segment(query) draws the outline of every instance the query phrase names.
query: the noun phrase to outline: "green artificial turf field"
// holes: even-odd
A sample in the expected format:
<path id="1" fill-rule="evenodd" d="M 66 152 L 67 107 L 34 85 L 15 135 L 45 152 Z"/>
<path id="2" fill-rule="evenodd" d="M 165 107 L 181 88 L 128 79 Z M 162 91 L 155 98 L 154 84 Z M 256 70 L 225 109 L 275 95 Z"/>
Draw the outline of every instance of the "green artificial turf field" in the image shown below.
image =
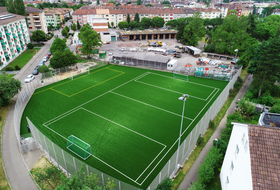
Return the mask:
<path id="1" fill-rule="evenodd" d="M 147 188 L 176 150 L 178 142 L 183 102 L 177 99 L 183 94 L 187 94 L 191 97 L 186 101 L 181 143 L 186 138 L 227 84 L 227 82 L 200 78 L 190 76 L 188 82 L 180 79 L 174 79 L 172 73 L 120 66 L 112 65 L 106 65 L 90 72 L 90 74 L 81 75 L 73 80 L 68 79 L 37 89 L 27 105 L 22 118 L 28 117 L 39 130 L 55 143 L 66 150 L 67 138 L 72 135 L 77 137 L 91 146 L 92 155 L 84 162 L 99 170 L 127 183 L 143 189 Z M 21 126 L 21 135 L 28 133 L 26 127 L 27 123 L 26 119 L 22 119 Z"/>

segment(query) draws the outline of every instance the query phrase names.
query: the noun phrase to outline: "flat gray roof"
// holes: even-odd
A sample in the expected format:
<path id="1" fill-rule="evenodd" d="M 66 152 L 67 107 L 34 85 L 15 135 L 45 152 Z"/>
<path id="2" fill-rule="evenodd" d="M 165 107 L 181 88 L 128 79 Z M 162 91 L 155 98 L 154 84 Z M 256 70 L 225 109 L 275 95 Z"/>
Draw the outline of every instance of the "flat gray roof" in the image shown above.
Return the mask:
<path id="1" fill-rule="evenodd" d="M 123 52 L 125 53 L 119 52 L 121 53 L 117 53 L 112 57 L 117 58 L 115 57 L 129 58 L 141 60 L 157 62 L 168 63 L 170 61 L 170 57 L 159 54 L 157 54 L 153 52 L 139 52 L 135 53 L 131 52 Z"/>

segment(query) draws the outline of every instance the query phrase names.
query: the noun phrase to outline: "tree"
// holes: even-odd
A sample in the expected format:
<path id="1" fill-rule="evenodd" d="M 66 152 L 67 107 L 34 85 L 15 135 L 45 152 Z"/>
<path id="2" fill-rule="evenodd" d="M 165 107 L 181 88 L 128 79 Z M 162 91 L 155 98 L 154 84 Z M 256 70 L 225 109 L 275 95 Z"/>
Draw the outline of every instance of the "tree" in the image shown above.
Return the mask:
<path id="1" fill-rule="evenodd" d="M 280 32 L 280 15 L 270 15 L 264 19 L 264 22 L 259 22 L 261 23 L 257 24 L 257 36 L 261 41 L 266 40 L 267 40 L 271 37 L 273 38 L 277 36 L 279 36 Z"/>
<path id="2" fill-rule="evenodd" d="M 58 190 L 73 189 L 88 190 L 90 189 L 95 190 L 113 190 L 116 185 L 114 184 L 114 180 L 110 180 L 110 178 L 107 178 L 108 181 L 104 187 L 99 187 L 98 184 L 100 184 L 100 178 L 96 176 L 98 175 L 96 174 L 90 173 L 90 175 L 85 174 L 84 169 L 85 171 L 85 167 L 86 166 L 82 165 L 81 169 L 76 173 L 69 178 L 64 178 L 64 179 L 60 185 L 55 189 Z"/>
<path id="3" fill-rule="evenodd" d="M 271 113 L 276 113 L 280 114 L 280 100 L 278 100 L 269 111 Z"/>
<path id="4" fill-rule="evenodd" d="M 158 184 L 157 188 L 154 190 L 171 190 L 173 186 L 173 182 L 170 178 L 166 178 L 159 184 Z"/>
<path id="5" fill-rule="evenodd" d="M 250 13 L 248 17 L 248 21 L 249 27 L 248 25 L 247 32 L 252 36 L 250 37 L 254 37 L 254 39 L 257 35 L 256 32 L 257 28 L 256 24 L 257 25 L 255 16 L 254 15 Z"/>
<path id="6" fill-rule="evenodd" d="M 57 50 L 62 52 L 63 51 L 64 51 L 67 46 L 66 45 L 65 41 L 59 38 L 55 38 L 55 39 L 52 44 L 50 50 L 51 54 L 54 54 Z"/>
<path id="7" fill-rule="evenodd" d="M 97 5 L 101 4 L 100 3 L 99 0 L 97 0 Z"/>
<path id="8" fill-rule="evenodd" d="M 193 17 L 193 19 L 184 29 L 183 38 L 183 42 L 190 45 L 195 46 L 197 45 L 199 40 L 201 40 L 202 36 L 203 38 L 205 34 L 205 27 L 203 23 L 203 19 L 200 18 L 200 12 L 196 12 Z"/>
<path id="9" fill-rule="evenodd" d="M 65 28 L 67 27 L 63 28 L 63 30 L 61 32 L 62 36 L 67 37 L 68 33 L 67 29 Z"/>
<path id="10" fill-rule="evenodd" d="M 156 27 L 160 28 L 164 26 L 165 22 L 163 18 L 159 17 L 153 17 L 152 20 L 153 26 Z"/>
<path id="11" fill-rule="evenodd" d="M 16 11 L 15 6 L 13 0 L 7 0 L 6 7 L 7 7 L 7 11 L 10 13 L 12 13 L 16 14 Z"/>
<path id="12" fill-rule="evenodd" d="M 65 26 L 65 28 L 67 31 L 68 33 L 70 30 L 69 26 Z"/>
<path id="13" fill-rule="evenodd" d="M 127 22 L 129 25 L 130 21 L 130 14 L 128 12 L 127 17 Z"/>
<path id="14" fill-rule="evenodd" d="M 27 7 L 32 7 L 37 8 L 32 4 L 27 4 Z"/>
<path id="15" fill-rule="evenodd" d="M 23 0 L 14 0 L 15 10 L 16 8 L 16 14 L 23 15 L 21 16 L 26 16 L 27 15 L 25 6 L 23 2 Z"/>
<path id="16" fill-rule="evenodd" d="M 133 29 L 138 27 L 138 23 L 135 21 L 131 21 L 129 24 L 130 28 Z"/>
<path id="17" fill-rule="evenodd" d="M 72 30 L 75 31 L 77 30 L 77 27 L 75 23 L 73 23 L 71 27 Z"/>
<path id="18" fill-rule="evenodd" d="M 83 4 L 83 0 L 80 0 L 80 4 Z"/>
<path id="19" fill-rule="evenodd" d="M 171 4 L 170 1 L 166 1 L 166 0 L 162 2 L 160 3 L 162 4 Z"/>
<path id="20" fill-rule="evenodd" d="M 252 63 L 251 63 L 249 69 L 248 67 L 248 72 L 254 74 L 254 83 L 258 84 L 257 86 L 259 90 L 258 95 L 258 97 L 260 97 L 262 93 L 263 88 L 265 87 L 269 89 L 273 88 L 274 84 L 278 79 L 279 81 L 280 75 L 279 71 L 280 69 L 280 56 L 279 52 L 280 44 L 280 38 L 276 37 L 277 38 L 271 38 L 267 41 L 265 41 L 260 45 L 259 45 L 254 54 Z"/>
<path id="21" fill-rule="evenodd" d="M 128 22 L 124 21 L 122 21 L 118 23 L 118 27 L 121 29 L 128 28 L 129 26 Z"/>
<path id="22" fill-rule="evenodd" d="M 101 42 L 100 37 L 97 32 L 92 29 L 88 23 L 82 27 L 78 36 L 81 40 L 83 44 L 82 49 L 82 53 L 85 54 L 89 57 L 89 54 L 91 54 L 93 49 L 98 46 L 102 46 L 102 40 Z"/>
<path id="23" fill-rule="evenodd" d="M 140 22 L 141 26 L 144 28 L 150 28 L 148 27 L 152 26 L 151 18 L 143 17 Z"/>
<path id="24" fill-rule="evenodd" d="M 48 167 L 44 167 L 41 172 L 37 172 L 35 173 L 35 177 L 36 181 L 38 181 L 44 187 L 45 184 L 47 184 L 54 189 L 55 189 L 56 186 L 59 185 L 60 181 L 63 179 L 63 175 L 62 175 L 60 170 L 55 166 L 51 165 L 53 166 Z"/>
<path id="25" fill-rule="evenodd" d="M 18 93 L 21 89 L 21 82 L 19 80 L 15 79 L 4 74 L 1 74 L 0 77 L 0 106 L 6 106 L 8 105 L 11 98 Z"/>
<path id="26" fill-rule="evenodd" d="M 46 35 L 44 31 L 40 30 L 37 30 L 33 32 L 31 38 L 32 40 L 38 42 L 38 43 L 43 40 L 46 39 Z"/>
<path id="27" fill-rule="evenodd" d="M 42 4 L 38 3 L 36 7 L 39 9 L 43 9 L 44 7 L 43 8 Z"/>
<path id="28" fill-rule="evenodd" d="M 114 22 L 111 22 L 111 26 L 113 29 L 114 25 Z"/>
<path id="29" fill-rule="evenodd" d="M 205 190 L 206 189 L 204 184 L 203 184 L 198 181 L 197 181 L 193 183 L 192 183 L 191 187 L 187 190 Z"/>
<path id="30" fill-rule="evenodd" d="M 67 66 L 72 65 L 76 63 L 77 63 L 76 56 L 68 49 L 63 52 L 58 50 L 57 49 L 50 60 L 50 63 L 51 67 L 55 69 L 60 68 Z"/>
<path id="31" fill-rule="evenodd" d="M 145 4 L 145 7 L 153 7 L 153 5 L 151 4 Z"/>
<path id="32" fill-rule="evenodd" d="M 250 43 L 250 36 L 247 32 L 248 26 L 248 21 L 247 17 L 243 16 L 239 17 L 239 19 L 238 20 L 237 15 L 229 15 L 224 19 L 223 24 L 222 24 L 213 32 L 211 42 L 216 48 L 216 53 L 231 55 L 235 55 L 235 49 L 238 49 L 238 54 L 241 55 L 245 52 Z"/>
<path id="33" fill-rule="evenodd" d="M 135 20 L 138 24 L 140 21 L 139 15 L 140 14 L 136 13 L 134 18 L 134 22 Z"/>
<path id="34" fill-rule="evenodd" d="M 111 26 L 109 22 L 107 22 L 108 28 L 111 28 Z"/>
<path id="35" fill-rule="evenodd" d="M 77 30 L 80 30 L 81 27 L 77 19 Z"/>
<path id="36" fill-rule="evenodd" d="M 107 3 L 111 3 L 116 4 L 116 2 L 112 0 Z"/>
<path id="37" fill-rule="evenodd" d="M 49 26 L 47 26 L 47 27 L 49 31 L 54 29 L 54 27 L 52 23 L 51 22 Z"/>
<path id="38" fill-rule="evenodd" d="M 142 1 L 141 0 L 137 0 L 137 5 L 142 5 Z"/>
<path id="39" fill-rule="evenodd" d="M 255 5 L 253 5 L 253 10 L 252 14 L 255 15 L 257 14 L 257 9 Z"/>
<path id="40" fill-rule="evenodd" d="M 31 43 L 28 43 L 27 45 L 28 49 L 33 49 L 34 47 L 35 46 Z"/>
<path id="41" fill-rule="evenodd" d="M 0 7 L 5 7 L 6 5 L 6 0 L 0 0 Z"/>

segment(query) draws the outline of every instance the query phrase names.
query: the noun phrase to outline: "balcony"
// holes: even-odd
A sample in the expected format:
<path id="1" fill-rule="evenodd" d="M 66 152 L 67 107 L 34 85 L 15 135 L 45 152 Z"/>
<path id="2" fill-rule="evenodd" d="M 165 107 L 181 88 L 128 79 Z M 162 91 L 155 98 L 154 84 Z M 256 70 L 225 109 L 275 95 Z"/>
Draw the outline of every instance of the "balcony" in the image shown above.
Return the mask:
<path id="1" fill-rule="evenodd" d="M 41 26 L 41 25 L 40 21 L 39 23 L 35 23 L 35 26 Z"/>
<path id="2" fill-rule="evenodd" d="M 33 18 L 40 18 L 39 15 L 33 15 Z"/>

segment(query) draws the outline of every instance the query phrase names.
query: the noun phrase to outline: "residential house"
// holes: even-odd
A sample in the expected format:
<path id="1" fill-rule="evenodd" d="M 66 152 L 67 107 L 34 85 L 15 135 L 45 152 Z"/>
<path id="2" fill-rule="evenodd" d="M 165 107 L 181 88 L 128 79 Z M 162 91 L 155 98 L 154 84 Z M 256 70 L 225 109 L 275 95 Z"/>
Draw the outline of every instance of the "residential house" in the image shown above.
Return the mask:
<path id="1" fill-rule="evenodd" d="M 280 128 L 237 123 L 231 123 L 234 125 L 222 166 L 220 174 L 220 179 L 222 190 L 256 190 L 260 189 L 273 190 L 279 189 L 280 185 L 280 168 L 279 170 L 280 162 L 279 152 L 280 146 Z"/>
<path id="2" fill-rule="evenodd" d="M 73 12 L 74 12 L 72 8 L 54 8 L 54 10 L 59 11 L 61 13 L 62 17 L 62 19 L 69 18 L 72 16 Z"/>
<path id="3" fill-rule="evenodd" d="M 0 69 L 4 68 L 7 65 L 23 52 L 27 47 L 27 44 L 30 43 L 30 39 L 27 26 L 26 24 L 25 17 L 23 16 L 10 13 L 0 13 L 0 19 L 1 17 L 0 24 Z"/>
<path id="4" fill-rule="evenodd" d="M 27 19 L 29 34 L 31 36 L 33 32 L 37 30 L 41 30 L 45 32 L 46 33 L 48 33 L 48 31 L 47 27 L 45 14 L 42 10 L 32 7 L 26 7 Z"/>
<path id="5" fill-rule="evenodd" d="M 58 11 L 54 10 L 44 9 L 46 20 L 46 22 L 47 26 L 54 25 L 52 26 L 57 27 L 58 24 L 62 23 L 63 18 L 63 14 L 62 14 Z"/>

